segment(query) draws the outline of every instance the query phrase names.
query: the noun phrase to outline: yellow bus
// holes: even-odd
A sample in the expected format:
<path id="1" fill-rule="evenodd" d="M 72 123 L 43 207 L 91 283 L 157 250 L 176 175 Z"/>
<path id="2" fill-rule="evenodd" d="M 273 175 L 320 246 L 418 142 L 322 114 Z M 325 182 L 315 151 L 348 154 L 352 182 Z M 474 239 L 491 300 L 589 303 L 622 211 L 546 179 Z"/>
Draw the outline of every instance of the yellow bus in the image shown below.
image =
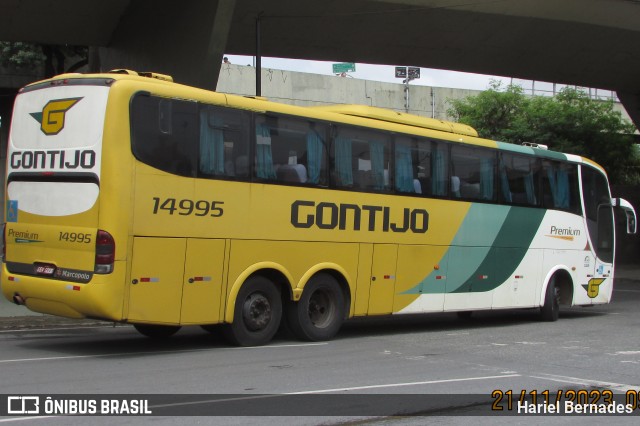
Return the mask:
<path id="1" fill-rule="evenodd" d="M 2 287 L 4 297 L 37 312 L 73 318 L 92 318 L 132 324 L 146 336 L 169 336 L 186 324 L 220 329 L 238 345 L 260 345 L 269 342 L 284 321 L 297 337 L 313 341 L 333 338 L 346 318 L 409 313 L 455 311 L 464 315 L 480 309 L 536 308 L 544 320 L 557 320 L 560 305 L 590 305 L 610 302 L 614 275 L 614 207 L 626 211 L 627 232 L 635 232 L 635 212 L 627 201 L 611 198 L 605 171 L 591 160 L 534 146 L 518 146 L 479 138 L 471 127 L 377 108 L 349 105 L 309 108 L 211 92 L 174 83 L 168 76 L 120 71 L 94 75 L 66 74 L 22 88 L 16 99 L 8 145 Z"/>

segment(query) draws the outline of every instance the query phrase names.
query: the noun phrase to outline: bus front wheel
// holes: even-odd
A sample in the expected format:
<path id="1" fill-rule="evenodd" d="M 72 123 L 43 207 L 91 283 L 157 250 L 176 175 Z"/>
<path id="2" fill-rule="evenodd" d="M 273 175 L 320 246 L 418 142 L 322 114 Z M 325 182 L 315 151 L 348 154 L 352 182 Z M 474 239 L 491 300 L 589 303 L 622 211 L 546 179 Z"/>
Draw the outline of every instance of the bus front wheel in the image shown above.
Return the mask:
<path id="1" fill-rule="evenodd" d="M 300 300 L 296 303 L 288 303 L 286 311 L 287 321 L 290 328 L 297 337 L 304 340 L 317 341 L 329 340 L 336 335 L 343 322 L 345 305 L 343 293 L 337 281 L 330 274 L 320 273 L 313 277 L 305 287 Z"/>
<path id="2" fill-rule="evenodd" d="M 225 336 L 233 343 L 240 346 L 257 346 L 266 344 L 272 339 L 279 327 L 282 316 L 282 303 L 280 293 L 274 284 L 267 278 L 260 276 L 255 276 L 249 278 L 242 286 L 235 301 L 235 305 L 233 322 L 224 327 Z"/>
<path id="3" fill-rule="evenodd" d="M 543 306 L 541 307 L 540 316 L 543 321 L 557 321 L 559 317 L 560 294 L 560 290 L 556 284 L 556 279 L 554 276 L 550 281 L 547 287 L 545 297 L 545 301 Z"/>

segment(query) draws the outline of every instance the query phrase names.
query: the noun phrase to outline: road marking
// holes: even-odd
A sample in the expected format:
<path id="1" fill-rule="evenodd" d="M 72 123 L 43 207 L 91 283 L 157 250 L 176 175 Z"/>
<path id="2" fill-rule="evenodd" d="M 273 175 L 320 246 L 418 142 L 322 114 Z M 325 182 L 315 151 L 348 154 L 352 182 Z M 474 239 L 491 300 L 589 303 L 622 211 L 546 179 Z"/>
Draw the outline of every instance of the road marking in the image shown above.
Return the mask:
<path id="1" fill-rule="evenodd" d="M 62 417 L 60 416 L 36 416 L 32 417 L 24 417 L 14 418 L 0 419 L 0 423 L 7 422 L 12 422 L 28 420 L 37 420 L 51 418 Z"/>
<path id="2" fill-rule="evenodd" d="M 557 375 L 545 373 L 540 373 L 542 376 L 537 376 L 531 375 L 530 377 L 539 379 L 548 380 L 559 382 L 576 384 L 584 386 L 590 386 L 601 387 L 622 392 L 633 390 L 637 391 L 639 387 L 632 385 L 609 382 L 566 376 Z"/>
<path id="3" fill-rule="evenodd" d="M 50 357 L 48 357 L 13 359 L 0 360 L 0 363 L 11 363 L 26 362 L 45 361 L 66 360 L 109 357 L 114 356 L 146 354 L 171 354 L 180 353 L 201 352 L 224 349 L 233 350 L 264 349 L 272 349 L 313 346 L 326 345 L 329 343 L 327 342 L 321 342 L 317 343 L 293 344 L 248 347 L 232 348 L 209 348 L 203 349 L 181 350 L 151 351 L 146 351 L 128 352 L 104 354 L 84 355 Z"/>
<path id="4" fill-rule="evenodd" d="M 319 393 L 340 392 L 359 390 L 384 388 L 393 387 L 400 387 L 415 386 L 429 384 L 435 384 L 457 382 L 483 380 L 488 380 L 506 378 L 521 377 L 521 374 L 511 374 L 507 375 L 490 376 L 476 377 L 471 377 L 452 379 L 433 380 L 427 381 L 386 384 L 362 386 L 316 390 L 287 393 L 289 395 L 315 394 Z"/>

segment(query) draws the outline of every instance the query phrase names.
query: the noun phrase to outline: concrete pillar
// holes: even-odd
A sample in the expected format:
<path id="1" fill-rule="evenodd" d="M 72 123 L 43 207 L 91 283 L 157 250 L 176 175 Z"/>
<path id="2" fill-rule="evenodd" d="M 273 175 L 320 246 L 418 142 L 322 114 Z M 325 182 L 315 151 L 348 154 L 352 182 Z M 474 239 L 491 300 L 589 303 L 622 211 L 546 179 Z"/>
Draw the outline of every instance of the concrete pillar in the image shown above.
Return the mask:
<path id="1" fill-rule="evenodd" d="M 215 89 L 226 45 L 236 0 L 186 0 L 179 2 L 172 0 L 132 0 L 129 7 L 124 13 L 116 29 L 108 46 L 98 48 L 98 58 L 93 59 L 92 68 L 99 67 L 102 72 L 118 68 L 126 68 L 138 71 L 151 71 L 171 75 L 176 82 L 209 89 Z"/>

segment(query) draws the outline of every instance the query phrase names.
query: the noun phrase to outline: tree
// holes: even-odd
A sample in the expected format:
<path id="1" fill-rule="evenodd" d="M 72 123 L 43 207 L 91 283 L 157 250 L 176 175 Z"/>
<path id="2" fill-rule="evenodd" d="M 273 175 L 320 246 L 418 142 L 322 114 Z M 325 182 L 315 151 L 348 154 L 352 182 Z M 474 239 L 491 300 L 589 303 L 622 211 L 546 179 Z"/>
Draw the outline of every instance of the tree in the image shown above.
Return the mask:
<path id="1" fill-rule="evenodd" d="M 635 125 L 624 120 L 620 112 L 614 110 L 614 101 L 593 100 L 585 92 L 572 88 L 564 88 L 554 97 L 533 96 L 528 98 L 519 86 L 508 85 L 505 89 L 500 81 L 492 81 L 488 90 L 477 95 L 460 100 L 450 100 L 451 107 L 447 112 L 456 120 L 476 128 L 480 136 L 505 142 L 518 144 L 529 142 L 547 145 L 550 149 L 583 156 L 596 161 L 606 169 L 612 183 L 623 184 L 640 184 L 640 158 L 634 142 Z"/>
<path id="2" fill-rule="evenodd" d="M 44 77 L 49 77 L 66 72 L 72 72 L 87 64 L 88 51 L 87 47 L 81 46 L 73 46 L 43 45 L 20 42 L 0 42 L 0 51 L 1 65 L 8 67 L 14 67 L 21 70 L 35 70 L 42 66 L 44 73 Z"/>

